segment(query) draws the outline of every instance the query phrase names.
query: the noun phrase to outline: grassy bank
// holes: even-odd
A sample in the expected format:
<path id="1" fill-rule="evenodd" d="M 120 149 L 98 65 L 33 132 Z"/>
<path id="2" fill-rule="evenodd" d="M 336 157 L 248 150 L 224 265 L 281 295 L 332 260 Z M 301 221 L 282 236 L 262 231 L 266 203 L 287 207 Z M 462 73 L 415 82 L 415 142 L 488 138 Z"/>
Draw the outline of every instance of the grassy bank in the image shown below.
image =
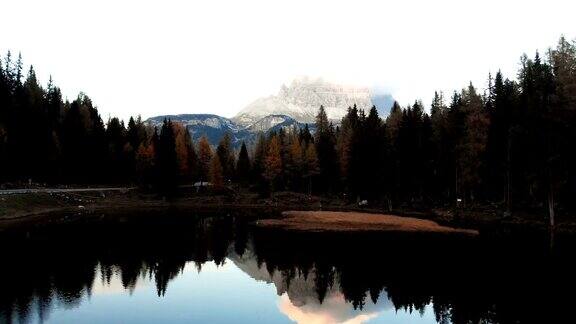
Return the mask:
<path id="1" fill-rule="evenodd" d="M 392 232 L 419 233 L 431 233 L 452 234 L 475 235 L 480 233 L 476 230 L 461 229 L 447 226 L 442 226 L 433 221 L 410 217 L 404 217 L 386 214 L 380 214 L 356 212 L 330 211 L 288 211 L 281 213 L 283 217 L 276 219 L 266 219 L 258 222 L 258 226 L 264 227 L 277 228 L 294 231 L 313 232 Z"/>
<path id="2" fill-rule="evenodd" d="M 389 210 L 376 206 L 359 206 L 355 204 L 348 204 L 339 199 L 313 196 L 289 192 L 279 192 L 274 194 L 274 199 L 260 197 L 258 194 L 246 191 L 218 193 L 197 193 L 191 189 L 186 189 L 177 198 L 167 199 L 158 195 L 135 190 L 120 192 L 49 193 L 33 193 L 6 195 L 0 196 L 0 228 L 5 228 L 22 225 L 32 225 L 48 221 L 55 221 L 54 216 L 63 213 L 88 214 L 103 210 L 139 209 L 172 208 L 213 211 L 235 209 L 253 209 L 263 211 L 277 212 L 293 210 L 310 211 L 317 211 L 321 210 L 388 214 L 430 220 L 449 227 L 478 229 L 506 228 L 547 231 L 547 221 L 545 217 L 528 213 L 514 213 L 505 217 L 499 211 L 490 209 L 471 209 L 455 211 L 449 208 L 415 210 L 408 208 Z M 564 232 L 576 233 L 576 222 L 568 217 L 559 222 L 557 229 Z"/>

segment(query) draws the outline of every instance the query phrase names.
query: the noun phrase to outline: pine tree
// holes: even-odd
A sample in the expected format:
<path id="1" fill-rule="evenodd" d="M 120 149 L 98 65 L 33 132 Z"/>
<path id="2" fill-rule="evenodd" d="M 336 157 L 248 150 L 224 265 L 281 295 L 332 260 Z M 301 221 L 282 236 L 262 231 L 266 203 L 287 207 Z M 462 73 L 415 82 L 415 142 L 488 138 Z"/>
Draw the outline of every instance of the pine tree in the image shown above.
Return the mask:
<path id="1" fill-rule="evenodd" d="M 253 181 L 257 183 L 261 184 L 262 180 L 264 180 L 262 174 L 264 173 L 265 161 L 266 155 L 268 150 L 267 145 L 266 138 L 262 132 L 258 136 L 257 142 L 254 150 L 254 154 L 252 166 L 252 173 Z"/>
<path id="2" fill-rule="evenodd" d="M 463 111 L 466 117 L 464 126 L 465 130 L 464 136 L 461 140 L 460 145 L 459 167 L 461 171 L 461 179 L 463 188 L 468 197 L 473 201 L 478 187 L 481 183 L 481 179 L 480 175 L 488 136 L 488 130 L 490 122 L 481 97 L 477 93 L 475 88 L 470 84 L 468 89 L 463 90 L 462 95 L 464 104 Z"/>
<path id="3" fill-rule="evenodd" d="M 553 189 L 558 192 L 557 199 L 559 205 L 571 210 L 576 209 L 576 200 L 572 199 L 576 194 L 576 153 L 572 146 L 576 139 L 576 95 L 576 40 L 569 42 L 565 37 L 561 37 L 556 47 L 550 51 L 549 56 L 550 64 L 554 73 L 555 91 L 552 101 L 552 107 L 548 120 L 551 125 L 549 138 L 555 142 L 549 149 L 555 175 L 551 180 Z"/>
<path id="4" fill-rule="evenodd" d="M 386 126 L 388 141 L 391 143 L 395 143 L 396 141 L 401 122 L 402 118 L 402 109 L 396 100 L 393 105 L 389 114 L 386 119 Z"/>
<path id="5" fill-rule="evenodd" d="M 450 152 L 450 142 L 449 135 L 450 131 L 449 122 L 449 110 L 444 101 L 444 95 L 440 92 L 436 92 L 431 105 L 430 125 L 431 131 L 430 141 L 431 169 L 431 177 L 430 196 L 437 201 L 447 201 L 450 197 L 450 189 L 452 186 L 451 177 L 453 170 L 450 166 L 451 157 Z"/>
<path id="6" fill-rule="evenodd" d="M 185 126 L 180 123 L 172 123 L 173 130 L 175 137 L 175 146 L 178 165 L 179 173 L 179 177 L 183 179 L 189 179 L 191 175 L 191 170 L 189 154 L 190 154 L 190 146 L 192 146 L 192 141 L 190 135 L 187 130 Z"/>
<path id="7" fill-rule="evenodd" d="M 236 165 L 236 178 L 241 184 L 245 185 L 249 182 L 251 169 L 251 164 L 246 145 L 243 141 L 241 147 Z"/>
<path id="8" fill-rule="evenodd" d="M 319 163 L 320 171 L 319 179 L 321 191 L 332 192 L 338 186 L 338 176 L 339 172 L 337 151 L 335 147 L 336 143 L 333 125 L 328 120 L 324 107 L 322 105 L 316 117 L 316 131 L 314 140 Z"/>
<path id="9" fill-rule="evenodd" d="M 208 177 L 209 177 L 210 163 L 213 153 L 207 138 L 204 136 L 200 138 L 198 145 L 198 156 L 199 176 L 201 182 L 207 181 Z"/>
<path id="10" fill-rule="evenodd" d="M 384 126 L 374 105 L 370 110 L 364 126 L 364 132 L 365 136 L 364 140 L 366 144 L 366 151 L 363 153 L 365 157 L 365 180 L 364 178 L 365 195 L 370 198 L 375 199 L 379 197 L 382 193 L 387 192 L 393 188 L 386 188 L 384 173 L 386 168 L 386 160 L 387 146 L 385 130 Z"/>
<path id="11" fill-rule="evenodd" d="M 109 182 L 126 182 L 127 165 L 128 161 L 126 156 L 124 155 L 125 151 L 124 148 L 127 143 L 126 134 L 126 130 L 124 126 L 124 123 L 117 118 L 112 118 L 108 120 L 106 131 L 106 140 L 108 144 L 108 158 L 107 165 Z"/>
<path id="12" fill-rule="evenodd" d="M 217 147 L 216 153 L 219 157 L 222 166 L 224 178 L 228 180 L 233 177 L 234 169 L 234 157 L 231 140 L 230 133 L 226 132 L 220 141 Z"/>
<path id="13" fill-rule="evenodd" d="M 288 186 L 294 190 L 300 190 L 300 180 L 302 177 L 302 172 L 304 160 L 304 152 L 301 145 L 299 139 L 294 132 L 291 136 L 286 159 L 285 158 L 286 163 L 285 167 L 288 180 Z"/>
<path id="14" fill-rule="evenodd" d="M 280 176 L 282 172 L 282 164 L 280 144 L 278 136 L 272 136 L 265 159 L 264 177 L 269 183 L 272 193 L 274 192 L 275 183 L 278 181 Z"/>
<path id="15" fill-rule="evenodd" d="M 179 172 L 174 130 L 173 126 L 171 121 L 165 119 L 162 126 L 159 136 L 158 144 L 156 148 L 156 154 L 157 182 L 157 189 L 163 194 L 170 195 L 174 194 L 178 183 L 178 176 Z"/>
<path id="16" fill-rule="evenodd" d="M 199 161 L 199 157 L 191 137 L 189 133 L 188 133 L 186 138 L 188 143 L 187 147 L 188 153 L 187 152 L 188 161 L 188 166 L 189 170 L 188 175 L 189 179 L 193 182 L 197 181 L 199 177 L 200 172 Z"/>
<path id="17" fill-rule="evenodd" d="M 353 108 L 349 107 L 346 116 L 343 117 L 340 128 L 340 133 L 338 137 L 337 144 L 338 154 L 340 161 L 340 173 L 343 180 L 348 182 L 349 178 L 349 168 L 351 157 L 351 153 L 355 134 L 358 129 L 359 121 L 358 110 L 355 104 Z"/>
<path id="18" fill-rule="evenodd" d="M 218 154 L 213 154 L 211 161 L 210 160 L 209 180 L 214 189 L 220 189 L 224 187 L 224 180 L 222 164 L 221 165 L 220 159 Z"/>
<path id="19" fill-rule="evenodd" d="M 550 64 L 553 70 L 556 84 L 555 95 L 556 105 L 561 109 L 572 111 L 576 110 L 576 42 L 569 42 L 563 35 L 559 40 L 556 48 L 552 49 L 549 54 L 550 58 Z"/>
<path id="20" fill-rule="evenodd" d="M 320 172 L 319 162 L 317 156 L 315 146 L 311 143 L 306 146 L 304 159 L 303 170 L 303 177 L 307 180 L 308 184 L 308 192 L 310 196 L 313 191 L 312 183 L 313 185 L 313 180 Z"/>
<path id="21" fill-rule="evenodd" d="M 139 147 L 136 153 L 135 160 L 135 173 L 136 173 L 139 185 L 143 187 L 147 187 L 151 185 L 154 180 L 155 158 L 156 155 L 153 142 L 151 140 L 150 143 L 142 142 Z"/>
<path id="22" fill-rule="evenodd" d="M 300 142 L 304 145 L 308 145 L 309 143 L 313 142 L 313 137 L 310 131 L 308 124 L 305 124 L 304 128 L 300 128 L 299 133 L 299 138 Z"/>

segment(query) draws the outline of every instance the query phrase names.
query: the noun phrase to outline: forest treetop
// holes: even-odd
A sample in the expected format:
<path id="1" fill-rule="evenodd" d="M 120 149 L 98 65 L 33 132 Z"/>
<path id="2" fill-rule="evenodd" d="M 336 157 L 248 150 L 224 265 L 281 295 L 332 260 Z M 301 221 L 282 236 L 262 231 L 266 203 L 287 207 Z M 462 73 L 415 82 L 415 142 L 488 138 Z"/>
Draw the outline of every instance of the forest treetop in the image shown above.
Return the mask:
<path id="1" fill-rule="evenodd" d="M 160 129 L 147 126 L 138 118 L 130 118 L 127 124 L 115 117 L 104 122 L 89 97 L 81 93 L 74 101 L 64 101 L 60 90 L 51 80 L 45 88 L 39 84 L 32 66 L 24 73 L 21 56 L 15 59 L 8 53 L 0 63 L 0 181 L 37 181 L 57 183 L 142 183 L 166 189 L 180 183 L 210 180 L 216 187 L 223 187 L 230 181 L 258 185 L 261 191 L 291 190 L 333 195 L 345 193 L 347 198 L 358 197 L 385 202 L 389 207 L 401 204 L 452 204 L 459 199 L 464 203 L 493 203 L 507 210 L 514 208 L 545 209 L 553 221 L 554 211 L 573 210 L 576 190 L 576 160 L 573 145 L 576 140 L 576 43 L 563 38 L 543 56 L 538 53 L 532 58 L 522 55 L 517 78 L 507 78 L 500 73 L 488 77 L 488 88 L 482 94 L 471 84 L 449 96 L 437 91 L 427 113 L 420 101 L 405 107 L 395 104 L 386 120 L 382 120 L 374 107 L 350 107 L 339 125 L 332 125 L 321 106 L 316 121 L 316 131 L 313 135 L 306 129 L 290 129 L 261 135 L 254 148 L 243 146 L 239 154 L 232 149 L 229 136 L 225 136 L 215 150 L 204 139 L 194 144 L 184 126 L 166 119 Z"/>

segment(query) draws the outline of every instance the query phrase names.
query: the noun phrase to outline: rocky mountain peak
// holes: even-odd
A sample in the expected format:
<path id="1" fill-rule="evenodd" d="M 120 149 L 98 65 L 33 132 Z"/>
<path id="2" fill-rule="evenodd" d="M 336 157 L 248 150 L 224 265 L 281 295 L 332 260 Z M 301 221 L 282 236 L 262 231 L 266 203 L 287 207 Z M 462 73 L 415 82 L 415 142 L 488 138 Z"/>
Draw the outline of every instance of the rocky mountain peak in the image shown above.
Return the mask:
<path id="1" fill-rule="evenodd" d="M 320 78 L 312 78 L 304 77 L 293 80 L 289 85 L 282 85 L 276 95 L 257 99 L 239 112 L 232 120 L 241 125 L 247 126 L 268 115 L 285 115 L 293 118 L 300 123 L 313 123 L 318 110 L 322 104 L 325 108 L 329 119 L 339 121 L 347 113 L 347 108 L 356 105 L 361 109 L 368 109 L 377 104 L 382 114 L 386 115 L 393 103 L 393 98 L 389 95 L 375 93 L 366 87 L 347 86 L 328 82 Z"/>

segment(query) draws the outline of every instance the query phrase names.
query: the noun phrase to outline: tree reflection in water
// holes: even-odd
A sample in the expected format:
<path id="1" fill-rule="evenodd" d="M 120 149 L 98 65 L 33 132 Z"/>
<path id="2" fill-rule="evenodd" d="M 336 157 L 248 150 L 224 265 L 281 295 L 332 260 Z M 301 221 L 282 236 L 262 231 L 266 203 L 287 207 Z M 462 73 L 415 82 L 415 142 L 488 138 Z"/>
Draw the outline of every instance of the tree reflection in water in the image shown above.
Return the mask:
<path id="1" fill-rule="evenodd" d="M 175 212 L 158 213 L 105 217 L 97 222 L 79 222 L 2 235 L 0 278 L 0 323 L 27 322 L 33 315 L 43 322 L 55 306 L 74 308 L 100 284 L 109 285 L 116 276 L 127 293 L 133 291 L 139 281 L 148 278 L 154 281 L 159 298 L 169 293 L 169 283 L 181 273 L 187 263 L 193 262 L 199 271 L 207 261 L 221 266 L 227 259 L 253 278 L 274 284 L 279 295 L 281 311 L 293 319 L 304 318 L 315 312 L 341 319 L 358 316 L 368 319 L 379 311 L 388 308 L 422 313 L 426 307 L 432 307 L 437 323 L 552 323 L 569 316 L 573 298 L 569 295 L 575 288 L 574 267 L 569 261 L 572 244 L 560 240 L 553 254 L 547 250 L 546 239 L 512 236 L 505 240 L 493 235 L 483 235 L 478 239 L 440 235 L 291 233 L 255 228 L 249 224 L 255 218 L 238 212 L 221 215 L 185 215 Z M 345 305 L 358 311 L 352 315 L 342 313 Z"/>

